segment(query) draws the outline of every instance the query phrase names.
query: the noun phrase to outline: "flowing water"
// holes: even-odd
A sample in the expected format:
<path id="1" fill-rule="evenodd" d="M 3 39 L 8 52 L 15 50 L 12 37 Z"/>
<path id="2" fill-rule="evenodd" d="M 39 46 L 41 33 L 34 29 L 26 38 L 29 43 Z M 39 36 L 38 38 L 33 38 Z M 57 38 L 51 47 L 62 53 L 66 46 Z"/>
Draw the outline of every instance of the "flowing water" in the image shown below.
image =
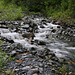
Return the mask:
<path id="1" fill-rule="evenodd" d="M 64 40 L 65 39 L 60 39 L 61 35 L 59 37 L 55 37 L 59 34 L 56 33 L 59 32 L 62 28 L 61 26 L 59 30 L 58 26 L 60 25 L 55 25 L 51 23 L 50 23 L 45 24 L 47 25 L 43 24 L 44 28 L 40 28 L 40 24 L 38 24 L 38 33 L 34 32 L 35 36 L 33 40 L 36 41 L 34 40 L 38 40 L 46 42 L 46 45 L 42 46 L 38 45 L 33 45 L 29 43 L 27 38 L 23 38 L 21 34 L 16 32 L 11 32 L 9 29 L 1 28 L 0 29 L 1 36 L 6 38 L 10 40 L 12 40 L 16 43 L 20 43 L 22 46 L 26 48 L 27 47 L 28 48 L 32 47 L 41 48 L 46 47 L 55 52 L 55 53 L 57 57 L 62 59 L 63 58 L 68 61 L 72 61 L 75 62 L 75 41 L 68 41 L 66 40 L 67 38 Z M 75 64 L 70 64 L 70 70 L 73 70 L 73 72 L 75 68 Z M 36 19 L 32 21 L 39 23 L 41 20 L 42 19 L 36 18 Z M 54 34 L 52 31 L 54 28 L 56 30 Z M 21 30 L 21 27 L 20 28 Z"/>

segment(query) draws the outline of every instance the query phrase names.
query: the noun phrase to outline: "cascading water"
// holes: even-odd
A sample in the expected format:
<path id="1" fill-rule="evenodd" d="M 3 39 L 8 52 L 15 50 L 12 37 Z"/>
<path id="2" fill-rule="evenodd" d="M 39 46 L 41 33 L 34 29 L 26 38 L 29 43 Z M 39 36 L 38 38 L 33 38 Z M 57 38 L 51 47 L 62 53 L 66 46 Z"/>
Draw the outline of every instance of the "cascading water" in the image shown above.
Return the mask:
<path id="1" fill-rule="evenodd" d="M 53 51 L 54 51 L 57 57 L 59 58 L 63 58 L 67 60 L 68 61 L 74 61 L 75 63 L 75 42 L 71 41 L 67 41 L 62 39 L 63 40 L 59 39 L 61 37 L 60 35 L 58 39 L 56 36 L 58 36 L 58 34 L 56 33 L 60 32 L 60 30 L 62 29 L 61 25 L 59 29 L 58 26 L 60 25 L 55 25 L 51 23 L 41 24 L 40 23 L 42 19 L 36 18 L 34 18 L 36 19 L 32 21 L 39 24 L 37 24 L 38 26 L 38 32 L 36 32 L 38 33 L 34 32 L 35 36 L 33 40 L 33 41 L 40 40 L 38 41 L 43 41 L 47 44 L 43 46 L 47 48 L 48 48 Z M 42 48 L 44 47 L 40 45 L 37 45 L 29 43 L 28 38 L 23 38 L 22 35 L 16 32 L 10 32 L 10 30 L 8 29 L 0 28 L 0 32 L 2 37 L 4 37 L 9 40 L 11 39 L 12 40 L 16 43 L 20 43 L 22 46 L 26 48 L 27 46 L 27 48 L 30 47 L 36 47 L 37 49 Z M 43 25 L 45 27 L 42 28 L 39 26 Z M 74 65 L 72 71 L 75 67 Z M 73 43 L 73 47 L 72 45 Z M 21 27 L 20 28 L 21 30 Z"/>

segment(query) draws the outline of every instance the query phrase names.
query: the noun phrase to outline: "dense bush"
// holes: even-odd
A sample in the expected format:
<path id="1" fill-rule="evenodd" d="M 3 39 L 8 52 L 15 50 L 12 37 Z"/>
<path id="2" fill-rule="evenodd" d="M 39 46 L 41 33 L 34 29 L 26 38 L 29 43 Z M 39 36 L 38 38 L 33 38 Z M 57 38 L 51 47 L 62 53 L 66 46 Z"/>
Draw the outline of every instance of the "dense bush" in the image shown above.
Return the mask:
<path id="1" fill-rule="evenodd" d="M 1 15 L 0 16 L 0 20 L 18 20 L 20 19 L 25 15 L 21 13 L 22 11 L 21 7 L 20 7 L 15 4 L 9 3 L 7 5 L 3 2 L 5 1 L 0 1 L 0 5 L 1 5 L 0 9 Z"/>
<path id="2" fill-rule="evenodd" d="M 65 18 L 71 16 L 69 17 L 75 18 L 75 0 L 1 0 L 0 3 L 0 12 L 1 12 L 6 9 L 7 10 L 5 15 L 4 12 L 2 15 L 4 16 L 0 18 L 4 19 L 6 16 L 6 19 L 8 19 L 10 15 L 8 14 L 12 14 L 10 19 L 13 20 L 19 18 L 20 18 L 24 15 L 20 13 L 22 12 L 20 11 L 34 12 L 40 12 L 44 14 L 46 16 L 53 16 L 53 15 L 57 17 L 60 17 L 58 16 Z M 17 10 L 19 9 L 20 10 L 15 13 L 11 12 L 15 9 L 16 10 Z M 10 2 L 14 7 L 13 8 L 11 7 L 10 6 Z M 11 8 L 12 10 L 12 11 L 8 13 L 8 10 L 9 12 Z M 14 16 L 15 15 L 17 16 Z"/>

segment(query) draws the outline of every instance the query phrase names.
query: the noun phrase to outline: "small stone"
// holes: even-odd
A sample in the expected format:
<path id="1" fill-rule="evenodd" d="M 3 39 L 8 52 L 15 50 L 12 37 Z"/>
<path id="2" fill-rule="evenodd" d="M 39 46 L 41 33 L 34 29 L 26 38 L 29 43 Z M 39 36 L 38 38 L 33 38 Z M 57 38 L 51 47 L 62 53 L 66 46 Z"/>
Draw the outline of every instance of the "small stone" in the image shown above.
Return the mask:
<path id="1" fill-rule="evenodd" d="M 46 45 L 46 42 L 42 41 L 38 41 L 38 45 Z"/>
<path id="2" fill-rule="evenodd" d="M 41 28 L 45 28 L 42 24 L 40 27 Z"/>
<path id="3" fill-rule="evenodd" d="M 25 67 L 24 67 L 20 69 L 22 72 L 23 73 L 27 72 L 29 70 Z"/>
<path id="4" fill-rule="evenodd" d="M 32 75 L 35 74 L 39 74 L 39 70 L 34 70 L 32 73 Z"/>
<path id="5" fill-rule="evenodd" d="M 52 66 L 52 63 L 48 63 L 46 64 Z"/>
<path id="6" fill-rule="evenodd" d="M 73 75 L 73 73 L 71 72 L 69 72 L 69 75 Z"/>
<path id="7" fill-rule="evenodd" d="M 36 51 L 32 51 L 31 54 L 34 55 L 38 52 Z"/>
<path id="8" fill-rule="evenodd" d="M 39 75 L 36 73 L 34 74 L 32 75 Z"/>
<path id="9" fill-rule="evenodd" d="M 49 66 L 47 65 L 43 66 L 46 68 Z"/>
<path id="10" fill-rule="evenodd" d="M 43 67 L 43 64 L 40 63 L 39 66 L 42 67 Z"/>
<path id="11" fill-rule="evenodd" d="M 38 68 L 34 68 L 30 70 L 33 70 L 31 71 L 40 70 Z"/>
<path id="12" fill-rule="evenodd" d="M 28 70 L 26 69 L 28 68 L 24 67 L 20 70 Z"/>
<path id="13" fill-rule="evenodd" d="M 59 24 L 59 25 L 63 22 L 59 21 L 56 21 L 55 24 Z"/>
<path id="14" fill-rule="evenodd" d="M 7 46 L 7 49 L 10 49 L 10 46 Z"/>
<path id="15" fill-rule="evenodd" d="M 57 26 L 57 28 L 60 28 L 60 26 Z"/>
<path id="16" fill-rule="evenodd" d="M 26 66 L 27 69 L 31 69 L 31 67 L 30 66 Z"/>
<path id="17" fill-rule="evenodd" d="M 54 28 L 51 32 L 55 33 L 56 31 Z"/>
<path id="18" fill-rule="evenodd" d="M 29 27 L 29 25 L 27 24 L 21 27 L 24 29 L 28 29 Z"/>
<path id="19" fill-rule="evenodd" d="M 44 72 L 43 71 L 43 68 L 39 68 L 40 73 Z"/>
<path id="20" fill-rule="evenodd" d="M 16 49 L 16 51 L 22 53 L 23 51 L 24 50 Z"/>
<path id="21" fill-rule="evenodd" d="M 16 55 L 16 51 L 12 51 L 10 54 L 11 56 L 15 56 Z"/>
<path id="22" fill-rule="evenodd" d="M 14 69 L 14 71 L 19 71 L 19 69 Z"/>
<path id="23" fill-rule="evenodd" d="M 55 69 L 53 67 L 51 71 L 54 72 L 55 72 Z"/>

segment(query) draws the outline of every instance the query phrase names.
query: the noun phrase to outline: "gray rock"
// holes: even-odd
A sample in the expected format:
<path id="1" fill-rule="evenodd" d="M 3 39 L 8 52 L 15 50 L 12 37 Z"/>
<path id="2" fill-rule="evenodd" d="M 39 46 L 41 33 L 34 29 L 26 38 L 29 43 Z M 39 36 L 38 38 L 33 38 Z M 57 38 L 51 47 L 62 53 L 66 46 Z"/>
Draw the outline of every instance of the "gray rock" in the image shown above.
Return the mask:
<path id="1" fill-rule="evenodd" d="M 23 25 L 25 26 L 20 26 L 24 29 L 28 29 L 29 27 L 29 25 L 27 24 Z"/>
<path id="2" fill-rule="evenodd" d="M 17 54 L 16 51 L 12 51 L 10 54 L 10 56 L 15 56 Z"/>
<path id="3" fill-rule="evenodd" d="M 55 69 L 53 68 L 50 70 L 54 73 L 55 73 Z"/>

